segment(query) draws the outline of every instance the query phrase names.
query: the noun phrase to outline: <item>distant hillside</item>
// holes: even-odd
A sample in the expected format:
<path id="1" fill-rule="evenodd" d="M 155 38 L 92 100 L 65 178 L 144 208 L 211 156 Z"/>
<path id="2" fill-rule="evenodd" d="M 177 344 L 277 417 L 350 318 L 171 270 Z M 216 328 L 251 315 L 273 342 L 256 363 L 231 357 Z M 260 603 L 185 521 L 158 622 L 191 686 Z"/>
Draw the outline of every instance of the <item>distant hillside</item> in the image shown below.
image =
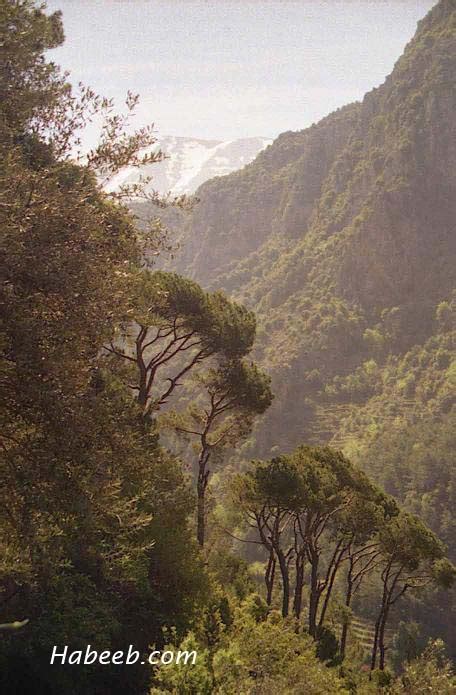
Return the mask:
<path id="1" fill-rule="evenodd" d="M 200 201 L 179 227 L 180 249 L 171 266 L 212 288 L 219 287 L 256 310 L 259 324 L 259 343 L 256 356 L 272 375 L 276 398 L 253 442 L 254 453 L 265 457 L 278 449 L 290 450 L 300 441 L 331 441 L 362 462 L 375 442 L 400 439 L 400 432 L 422 423 L 429 427 L 451 417 L 456 391 L 456 241 L 456 0 L 441 0 L 419 25 L 417 33 L 382 86 L 369 92 L 362 102 L 343 107 L 314 126 L 299 132 L 282 134 L 241 171 L 207 181 L 196 191 Z M 387 487 L 404 498 L 410 485 L 397 471 L 388 474 Z M 421 482 L 423 495 L 431 484 Z M 386 473 L 377 467 L 378 478 Z"/>
<path id="2" fill-rule="evenodd" d="M 384 84 L 366 95 L 363 102 L 344 107 L 305 131 L 283 134 L 242 171 L 205 182 L 198 190 L 200 201 L 186 221 L 180 237 L 181 248 L 175 267 L 210 287 L 221 287 L 256 310 L 259 317 L 261 338 L 260 357 L 273 374 L 278 396 L 259 439 L 261 453 L 268 453 L 271 446 L 292 447 L 297 441 L 314 436 L 328 438 L 339 433 L 339 422 L 333 422 L 327 431 L 319 413 L 320 408 L 349 402 L 342 380 L 356 380 L 367 361 L 374 360 L 380 371 L 390 359 L 401 359 L 416 345 L 423 345 L 439 330 L 435 319 L 437 305 L 449 299 L 456 282 L 456 242 L 454 230 L 456 215 L 456 12 L 454 0 L 442 0 L 427 16 Z M 355 404 L 366 401 L 368 391 L 352 396 Z"/>
<path id="3" fill-rule="evenodd" d="M 141 175 L 146 176 L 151 175 L 153 179 L 149 187 L 163 194 L 170 192 L 177 194 L 191 194 L 203 183 L 210 178 L 224 175 L 241 168 L 252 161 L 259 152 L 272 141 L 267 139 L 258 137 L 245 138 L 229 141 L 206 140 L 181 137 L 161 137 L 154 149 L 160 149 L 168 156 L 164 161 L 141 169 Z M 137 181 L 139 176 L 138 169 L 127 167 L 114 177 L 106 189 L 110 191 L 115 190 L 122 184 L 131 184 Z"/>
<path id="4" fill-rule="evenodd" d="M 329 442 L 344 449 L 413 512 L 420 514 L 447 543 L 452 557 L 456 559 L 456 522 L 454 515 L 456 480 L 455 455 L 456 407 L 456 0 L 441 0 L 419 24 L 415 36 L 382 86 L 369 92 L 361 102 L 344 107 L 304 131 L 284 133 L 242 170 L 206 182 L 196 191 L 200 201 L 179 228 L 180 248 L 172 267 L 211 288 L 221 288 L 257 311 L 260 338 L 256 357 L 271 372 L 276 399 L 243 456 L 269 456 L 279 450 L 291 450 L 299 441 Z M 426 606 L 409 606 L 407 620 L 416 612 L 431 634 L 444 635 L 456 659 L 454 628 L 456 605 L 455 601 L 426 612 Z"/>
<path id="5" fill-rule="evenodd" d="M 424 19 L 384 84 L 368 93 L 361 102 L 345 106 L 304 131 L 283 133 L 242 170 L 206 182 L 196 191 L 200 201 L 186 218 L 176 216 L 180 248 L 171 267 L 211 288 L 221 288 L 256 311 L 260 327 L 256 358 L 271 372 L 276 399 L 241 457 L 267 456 L 294 448 L 299 442 L 329 442 L 343 449 L 411 510 L 421 516 L 447 542 L 451 556 L 456 560 L 456 521 L 454 515 L 456 480 L 455 452 L 456 406 L 456 0 L 441 0 Z M 416 615 L 430 634 L 443 635 L 456 659 L 456 601 L 440 604 L 437 598 L 426 605 L 407 604 L 407 620 Z"/>

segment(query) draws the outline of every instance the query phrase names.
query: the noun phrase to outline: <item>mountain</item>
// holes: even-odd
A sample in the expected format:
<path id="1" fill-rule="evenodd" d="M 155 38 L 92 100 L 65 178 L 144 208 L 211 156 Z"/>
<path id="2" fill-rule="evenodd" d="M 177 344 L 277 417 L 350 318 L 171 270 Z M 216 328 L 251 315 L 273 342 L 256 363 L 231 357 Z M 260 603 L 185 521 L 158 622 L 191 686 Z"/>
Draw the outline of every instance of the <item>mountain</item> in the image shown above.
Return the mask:
<path id="1" fill-rule="evenodd" d="M 243 138 L 231 141 L 220 141 L 167 136 L 161 138 L 154 147 L 155 150 L 161 149 L 167 157 L 162 162 L 141 168 L 141 176 L 151 175 L 153 179 L 149 185 L 163 195 L 169 192 L 176 194 L 191 194 L 203 183 L 210 178 L 225 175 L 250 163 L 260 151 L 273 141 L 269 139 L 258 137 Z M 132 167 L 127 167 L 114 177 L 106 188 L 109 192 L 115 190 L 122 184 L 130 184 L 136 182 L 140 176 L 138 170 Z"/>
<path id="2" fill-rule="evenodd" d="M 368 468 L 387 488 L 431 520 L 433 528 L 452 542 L 451 552 L 456 559 L 455 526 L 448 520 L 456 486 L 449 432 L 455 421 L 456 375 L 456 0 L 441 0 L 418 25 L 417 32 L 383 84 L 367 94 L 362 101 L 343 107 L 304 131 L 283 133 L 242 170 L 206 181 L 197 191 L 198 202 L 188 214 L 177 216 L 179 249 L 169 267 L 193 278 L 210 289 L 221 288 L 256 311 L 259 327 L 255 358 L 271 373 L 276 397 L 246 455 L 269 456 L 278 450 L 290 450 L 301 442 L 332 442 Z M 434 432 L 415 449 L 408 432 Z M 411 463 L 416 455 L 423 462 L 419 476 Z M 448 451 L 436 462 L 436 451 Z"/>
<path id="3" fill-rule="evenodd" d="M 179 249 L 171 267 L 212 289 L 221 288 L 256 311 L 260 327 L 256 358 L 271 372 L 276 399 L 255 436 L 254 455 L 269 456 L 277 450 L 290 450 L 301 441 L 332 442 L 362 462 L 375 444 L 420 423 L 429 427 L 454 413 L 456 381 L 456 162 L 456 0 L 441 0 L 419 24 L 416 34 L 382 85 L 368 93 L 361 102 L 345 106 L 304 131 L 283 133 L 242 170 L 205 182 L 197 191 L 199 202 L 178 229 Z M 400 460 L 385 482 L 388 488 L 405 497 L 410 478 L 398 484 Z M 432 483 L 422 482 L 422 495 L 428 494 Z M 387 473 L 377 467 L 378 478 Z"/>
<path id="4" fill-rule="evenodd" d="M 181 248 L 173 267 L 211 288 L 220 287 L 256 310 L 260 325 L 259 358 L 272 372 L 278 397 L 259 438 L 261 453 L 268 453 L 272 446 L 291 448 L 300 440 L 315 436 L 333 437 L 340 431 L 340 421 L 327 430 L 321 425 L 320 408 L 349 403 L 347 382 L 362 379 L 359 373 L 371 359 L 381 371 L 389 360 L 402 359 L 415 345 L 424 345 L 439 330 L 435 313 L 440 302 L 451 302 L 451 293 L 456 285 L 456 242 L 453 224 L 456 218 L 456 41 L 455 37 L 456 9 L 455 0 L 441 0 L 419 25 L 415 36 L 383 85 L 367 94 L 362 102 L 343 107 L 314 126 L 299 132 L 285 132 L 241 171 L 205 182 L 196 192 L 200 201 L 183 224 L 179 238 Z M 366 401 L 368 390 L 353 395 L 355 404 Z M 395 395 L 393 405 L 399 410 L 401 406 Z"/>
<path id="5" fill-rule="evenodd" d="M 412 511 L 421 515 L 448 544 L 451 557 L 456 560 L 456 523 L 454 516 L 456 481 L 454 432 L 456 423 L 456 0 L 441 0 L 418 25 L 417 32 L 383 84 L 367 94 L 362 101 L 344 107 L 303 131 L 283 133 L 242 170 L 207 181 L 196 191 L 200 202 L 180 221 L 177 233 L 180 248 L 170 267 L 212 289 L 221 288 L 256 311 L 259 326 L 256 359 L 271 372 L 276 399 L 242 455 L 268 457 L 279 451 L 289 451 L 301 442 L 327 442 L 342 448 Z M 456 658 L 456 602 L 440 605 L 437 600 L 416 609 L 432 634 L 443 634 Z"/>

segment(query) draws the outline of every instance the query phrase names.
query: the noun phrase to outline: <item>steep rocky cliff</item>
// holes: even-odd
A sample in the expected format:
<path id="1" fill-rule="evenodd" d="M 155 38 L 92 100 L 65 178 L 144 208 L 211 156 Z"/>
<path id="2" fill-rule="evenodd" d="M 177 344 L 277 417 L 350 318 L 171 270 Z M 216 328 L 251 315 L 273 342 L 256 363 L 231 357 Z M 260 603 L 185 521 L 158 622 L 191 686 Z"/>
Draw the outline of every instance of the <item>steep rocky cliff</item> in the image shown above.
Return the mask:
<path id="1" fill-rule="evenodd" d="M 377 371 L 377 387 L 387 363 L 403 359 L 414 346 L 421 345 L 444 329 L 436 322 L 437 305 L 448 300 L 456 280 L 456 32 L 456 1 L 441 0 L 419 25 L 417 33 L 383 85 L 367 94 L 362 102 L 346 106 L 304 131 L 284 133 L 242 171 L 206 182 L 196 193 L 200 199 L 181 231 L 176 267 L 208 287 L 221 287 L 256 310 L 260 325 L 259 359 L 272 371 L 277 398 L 256 441 L 261 454 L 276 446 L 289 448 L 301 439 L 339 437 L 347 404 L 366 404 L 372 394 L 364 382 L 367 362 L 373 362 Z M 436 400 L 430 386 L 426 402 Z M 396 394 L 394 407 L 402 408 Z M 409 384 L 406 401 L 413 396 Z M 356 392 L 354 384 L 363 382 Z"/>
<path id="2" fill-rule="evenodd" d="M 199 202 L 177 226 L 180 248 L 171 266 L 211 288 L 221 288 L 256 311 L 260 328 L 256 357 L 272 374 L 275 401 L 246 447 L 235 455 L 267 457 L 293 448 L 300 442 L 328 442 L 343 449 L 412 512 L 419 514 L 447 543 L 451 557 L 456 561 L 455 491 L 456 367 L 456 0 L 441 0 L 425 18 L 384 84 L 368 93 L 362 102 L 346 106 L 304 131 L 284 133 L 242 170 L 208 181 L 197 190 Z M 405 615 L 426 624 L 425 633 L 443 636 L 456 660 L 456 601 L 436 597 L 421 605 L 408 602 Z"/>

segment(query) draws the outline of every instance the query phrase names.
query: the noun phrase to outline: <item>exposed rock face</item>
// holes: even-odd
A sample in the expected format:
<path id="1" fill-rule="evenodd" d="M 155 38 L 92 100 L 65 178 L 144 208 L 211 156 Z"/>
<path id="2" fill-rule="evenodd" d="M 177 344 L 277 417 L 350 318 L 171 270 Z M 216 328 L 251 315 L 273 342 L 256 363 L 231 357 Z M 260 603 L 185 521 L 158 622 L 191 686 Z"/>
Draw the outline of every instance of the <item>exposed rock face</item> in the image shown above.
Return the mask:
<path id="1" fill-rule="evenodd" d="M 434 300 L 455 284 L 454 232 L 456 205 L 456 165 L 455 71 L 454 1 L 446 0 L 438 5 L 418 27 L 418 32 L 383 85 L 366 95 L 362 103 L 345 107 L 310 128 L 297 133 L 284 133 L 246 168 L 225 178 L 206 182 L 198 191 L 199 202 L 182 236 L 183 252 L 178 260 L 179 268 L 205 283 L 221 285 L 235 293 L 247 294 L 247 287 L 260 282 L 262 299 L 268 294 L 275 305 L 276 270 L 271 265 L 273 245 L 280 251 L 284 274 L 288 274 L 288 296 L 302 283 L 303 271 L 309 267 L 302 257 L 313 254 L 312 275 L 319 273 L 315 266 L 317 256 L 326 263 L 336 261 L 333 271 L 338 292 L 369 307 L 407 301 Z M 266 263 L 258 265 L 258 253 L 266 252 Z M 285 249 L 291 254 L 287 260 L 283 255 Z M 322 253 L 329 244 L 332 250 Z"/>
<path id="2" fill-rule="evenodd" d="M 199 202 L 185 228 L 182 238 L 182 250 L 176 262 L 181 270 L 194 276 L 203 282 L 212 282 L 239 260 L 246 261 L 246 255 L 258 250 L 274 236 L 278 243 L 298 239 L 306 233 L 313 208 L 321 193 L 321 186 L 337 153 L 347 142 L 358 111 L 358 104 L 341 109 L 310 128 L 299 132 L 288 132 L 281 135 L 241 172 L 235 172 L 222 179 L 208 180 L 198 191 Z"/>
<path id="3" fill-rule="evenodd" d="M 179 229 L 181 247 L 172 267 L 211 288 L 221 288 L 256 311 L 259 325 L 256 358 L 271 372 L 276 397 L 245 456 L 265 457 L 294 448 L 299 442 L 329 442 L 363 465 L 389 492 L 397 495 L 410 511 L 418 513 L 448 542 L 452 557 L 456 557 L 453 527 L 448 523 L 454 503 L 453 446 L 445 432 L 451 432 L 455 416 L 456 368 L 456 0 L 441 0 L 419 25 L 417 33 L 382 86 L 369 92 L 362 102 L 346 106 L 304 131 L 284 133 L 241 171 L 208 181 L 196 191 L 200 201 Z M 454 607 L 446 597 L 439 628 L 455 656 Z M 436 616 L 424 616 L 434 631 Z"/>
<path id="4" fill-rule="evenodd" d="M 319 407 L 340 405 L 337 384 L 374 357 L 382 369 L 390 358 L 401 359 L 411 348 L 430 339 L 437 329 L 434 319 L 437 304 L 450 297 L 456 282 L 456 0 L 442 0 L 419 25 L 417 33 L 383 85 L 367 94 L 362 102 L 342 108 L 305 131 L 284 133 L 243 170 L 205 183 L 197 192 L 200 201 L 184 225 L 176 268 L 207 286 L 220 287 L 257 310 L 260 326 L 259 358 L 273 373 L 277 398 L 258 440 L 263 454 L 276 444 L 289 447 L 304 437 L 334 435 L 334 427 L 322 434 Z"/>

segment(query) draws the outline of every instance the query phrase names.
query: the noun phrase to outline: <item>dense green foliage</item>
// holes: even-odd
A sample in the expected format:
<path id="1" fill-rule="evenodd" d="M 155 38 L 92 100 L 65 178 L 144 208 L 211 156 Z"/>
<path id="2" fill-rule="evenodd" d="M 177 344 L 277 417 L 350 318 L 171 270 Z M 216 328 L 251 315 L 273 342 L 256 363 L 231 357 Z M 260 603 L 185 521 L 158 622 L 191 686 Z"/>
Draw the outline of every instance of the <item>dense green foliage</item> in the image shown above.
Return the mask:
<path id="1" fill-rule="evenodd" d="M 327 448 L 300 447 L 290 455 L 277 457 L 265 463 L 258 462 L 245 474 L 236 476 L 233 484 L 234 502 L 248 528 L 255 529 L 258 540 L 251 540 L 263 547 L 269 557 L 264 573 L 268 605 L 272 605 L 276 591 L 276 564 L 280 573 L 282 617 L 289 616 L 291 594 L 293 593 L 293 612 L 297 621 L 301 619 L 304 586 L 307 581 L 307 632 L 316 639 L 327 660 L 345 657 L 348 631 L 347 620 L 354 596 L 364 582 L 377 572 L 380 609 L 376 618 L 370 670 L 375 670 L 378 654 L 381 671 L 385 668 L 385 633 L 390 610 L 407 591 L 420 589 L 430 584 L 450 588 L 456 576 L 456 569 L 444 555 L 444 547 L 438 539 L 418 518 L 400 510 L 395 502 L 373 486 L 365 475 L 339 453 Z M 337 587 L 345 597 L 339 645 L 327 625 L 328 611 L 333 602 L 333 592 Z M 345 574 L 345 581 L 340 582 L 341 574 Z"/>
<path id="2" fill-rule="evenodd" d="M 267 458 L 282 450 L 289 451 L 302 441 L 331 444 L 341 449 L 444 539 L 454 559 L 454 437 L 456 317 L 454 296 L 456 260 L 454 221 L 456 217 L 455 141 L 456 76 L 456 9 L 452 0 L 441 0 L 419 25 L 416 34 L 384 84 L 368 93 L 362 102 L 346 106 L 304 131 L 283 134 L 243 170 L 205 183 L 197 193 L 200 202 L 180 222 L 180 250 L 173 266 L 209 287 L 221 287 L 256 311 L 259 329 L 258 362 L 271 373 L 275 400 L 252 440 L 249 454 Z M 426 623 L 425 632 L 445 636 L 455 657 L 454 600 L 448 608 L 446 598 L 436 611 L 415 605 L 413 613 Z"/>
<path id="3" fill-rule="evenodd" d="M 155 418 L 144 418 L 145 411 L 155 411 L 165 404 L 190 367 L 210 357 L 217 391 L 224 388 L 230 407 L 250 418 L 266 409 L 271 399 L 268 378 L 251 363 L 240 361 L 250 351 L 255 335 L 255 316 L 220 293 L 207 294 L 198 285 L 176 275 L 142 270 L 142 248 L 157 245 L 157 234 L 140 235 L 133 217 L 119 201 L 104 194 L 98 181 L 129 162 L 140 163 L 139 150 L 153 140 L 147 128 L 131 136 L 122 133 L 123 118 L 111 115 L 111 104 L 85 89 L 77 96 L 54 64 L 46 62 L 42 52 L 64 40 L 59 13 L 49 17 L 30 1 L 0 3 L 2 39 L 0 145 L 3 165 L 0 184 L 1 260 L 0 388 L 1 394 L 0 473 L 4 503 L 0 517 L 2 628 L 0 683 L 5 692 L 37 693 L 146 691 L 152 671 L 139 665 L 80 668 L 49 666 L 53 645 L 68 645 L 69 652 L 90 645 L 98 651 L 131 645 L 145 653 L 151 643 L 164 643 L 163 628 L 172 626 L 178 638 L 197 621 L 212 596 L 211 580 L 191 536 L 194 501 L 190 478 L 181 462 L 161 447 Z M 151 376 L 144 399 L 136 399 L 115 358 L 127 357 L 132 329 L 136 347 L 155 330 L 165 342 L 156 361 L 144 343 L 140 352 Z M 105 116 L 101 144 L 79 165 L 70 156 L 79 131 L 94 112 Z M 137 99 L 128 95 L 127 110 L 133 109 Z M 162 366 L 171 371 L 156 376 Z"/>
<path id="4" fill-rule="evenodd" d="M 81 669 L 76 676 L 66 669 L 48 668 L 53 644 L 68 644 L 70 649 L 90 643 L 104 649 L 129 640 L 145 650 L 150 640 L 161 640 L 162 625 L 170 623 L 182 630 L 188 627 L 207 582 L 192 543 L 188 521 L 193 505 L 189 482 L 178 462 L 159 448 L 156 438 L 139 426 L 136 404 L 103 367 L 100 351 L 129 307 L 132 281 L 142 255 L 135 225 L 125 207 L 112 202 L 101 192 L 90 163 L 82 167 L 71 163 L 68 155 L 77 127 L 84 125 L 87 110 L 103 108 L 103 103 L 86 91 L 78 100 L 55 66 L 44 61 L 42 51 L 59 43 L 64 37 L 58 13 L 49 17 L 28 2 L 1 2 L 2 39 L 0 144 L 2 161 L 0 214 L 1 218 L 1 451 L 2 511 L 0 515 L 2 615 L 7 620 L 27 618 L 30 623 L 17 634 L 9 633 L 2 639 L 0 681 L 4 692 L 118 692 L 127 684 L 138 691 L 147 684 L 148 675 L 137 668 Z M 110 153 L 113 168 L 120 162 L 129 139 L 112 137 Z M 106 155 L 106 141 L 97 156 L 99 164 Z M 148 144 L 146 131 L 135 145 Z"/>
<path id="5" fill-rule="evenodd" d="M 126 164 L 154 163 L 160 157 L 140 153 L 155 140 L 147 127 L 130 136 L 109 102 L 82 88 L 78 95 L 43 53 L 63 42 L 60 13 L 49 16 L 31 0 L 0 0 L 0 152 L 3 166 L 0 176 L 0 475 L 3 505 L 0 514 L 0 688 L 7 693 L 65 695 L 259 693 L 414 693 L 423 685 L 431 692 L 452 693 L 456 684 L 440 642 L 425 644 L 435 633 L 451 639 L 449 617 L 434 618 L 454 580 L 455 571 L 440 536 L 454 558 L 454 437 L 454 270 L 449 222 L 454 210 L 450 141 L 433 130 L 454 97 L 451 83 L 455 16 L 453 0 L 440 0 L 383 87 L 303 133 L 284 134 L 245 171 L 207 184 L 183 232 L 183 240 L 194 235 L 200 251 L 186 243 L 180 267 L 213 287 L 207 291 L 183 274 L 144 267 L 144 253 L 157 254 L 163 246 L 163 230 L 155 219 L 141 230 L 118 194 L 106 195 L 102 183 Z M 89 643 L 96 651 L 138 648 L 144 661 L 133 665 L 49 666 L 53 645 L 83 651 Z M 100 145 L 75 164 L 74 145 L 92 113 L 105 118 Z M 152 648 L 198 650 L 197 664 L 150 665 L 145 658 Z M 272 370 L 278 396 L 274 407 L 269 375 L 250 358 L 256 335 L 256 317 L 239 299 L 260 312 L 259 362 Z M 400 624 L 390 655 L 385 646 L 403 612 L 415 615 L 413 627 Z M 266 460 L 240 461 L 239 445 L 267 453 Z M 299 444 L 311 438 L 343 442 L 345 453 L 331 447 Z M 130 114 L 138 99 L 128 94 L 125 107 Z M 411 237 L 419 250 L 410 259 Z M 235 301 L 214 286 L 230 289 Z M 443 186 L 441 171 L 450 172 Z"/>

